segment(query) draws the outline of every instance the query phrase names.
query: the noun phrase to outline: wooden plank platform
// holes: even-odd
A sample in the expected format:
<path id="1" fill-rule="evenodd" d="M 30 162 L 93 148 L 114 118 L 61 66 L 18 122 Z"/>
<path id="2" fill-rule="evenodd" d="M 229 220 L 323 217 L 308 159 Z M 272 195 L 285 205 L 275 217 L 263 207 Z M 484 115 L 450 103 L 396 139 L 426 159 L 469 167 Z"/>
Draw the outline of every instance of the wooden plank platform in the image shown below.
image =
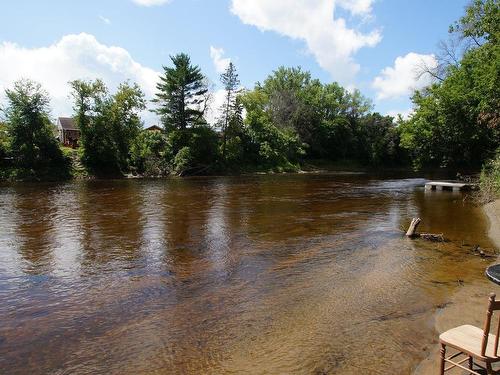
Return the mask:
<path id="1" fill-rule="evenodd" d="M 472 184 L 471 184 L 460 182 L 438 181 L 431 181 L 425 184 L 425 189 L 428 190 L 433 190 L 440 191 L 445 190 L 452 191 L 456 192 L 464 190 L 469 190 L 472 188 Z"/>

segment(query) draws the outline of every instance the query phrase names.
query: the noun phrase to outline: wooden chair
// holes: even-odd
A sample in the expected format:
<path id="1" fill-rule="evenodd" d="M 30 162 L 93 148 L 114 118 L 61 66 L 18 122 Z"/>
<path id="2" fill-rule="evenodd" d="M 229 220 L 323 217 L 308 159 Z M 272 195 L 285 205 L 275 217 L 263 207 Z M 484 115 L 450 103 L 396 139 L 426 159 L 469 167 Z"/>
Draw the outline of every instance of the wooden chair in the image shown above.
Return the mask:
<path id="1" fill-rule="evenodd" d="M 440 355 L 440 374 L 443 375 L 447 371 L 456 367 L 466 370 L 469 374 L 482 375 L 473 370 L 474 361 L 476 361 L 476 365 L 486 371 L 488 375 L 497 373 L 492 370 L 492 363 L 500 361 L 498 350 L 500 330 L 500 313 L 497 326 L 496 335 L 490 334 L 490 330 L 492 314 L 496 310 L 500 310 L 500 300 L 497 301 L 495 294 L 490 294 L 486 318 L 483 329 L 470 325 L 464 325 L 449 330 L 441 334 L 439 338 L 441 346 Z M 448 346 L 459 351 L 458 352 L 446 358 L 446 347 Z M 456 362 L 452 360 L 462 355 L 466 357 Z M 485 363 L 485 367 L 477 365 L 477 362 Z M 463 365 L 468 360 L 468 368 Z M 451 365 L 445 368 L 445 363 L 450 363 Z"/>

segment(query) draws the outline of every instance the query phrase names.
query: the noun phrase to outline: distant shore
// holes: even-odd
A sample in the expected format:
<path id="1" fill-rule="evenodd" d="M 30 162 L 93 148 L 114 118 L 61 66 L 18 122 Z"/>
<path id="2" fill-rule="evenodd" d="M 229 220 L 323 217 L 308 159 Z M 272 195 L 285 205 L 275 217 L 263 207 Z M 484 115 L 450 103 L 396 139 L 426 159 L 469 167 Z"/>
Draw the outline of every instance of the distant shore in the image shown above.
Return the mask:
<path id="1" fill-rule="evenodd" d="M 500 296 L 500 286 L 497 286 L 485 278 L 483 280 L 476 281 L 461 288 L 452 296 L 444 308 L 436 310 L 434 325 L 436 333 L 429 356 L 419 364 L 414 373 L 416 375 L 430 375 L 439 373 L 439 354 L 438 335 L 447 330 L 454 327 L 465 324 L 472 324 L 481 328 L 484 322 L 486 303 L 490 293 L 493 292 Z M 500 250 L 500 198 L 495 201 L 487 204 L 481 208 L 489 220 L 489 226 L 488 235 L 497 249 Z M 496 258 L 493 263 L 498 262 Z"/>
<path id="2" fill-rule="evenodd" d="M 215 177 L 224 176 L 228 177 L 241 176 L 270 175 L 305 174 L 354 174 L 389 175 L 411 177 L 419 177 L 431 179 L 441 179 L 452 180 L 456 178 L 457 170 L 437 168 L 432 169 L 424 169 L 417 171 L 408 166 L 377 166 L 363 165 L 350 160 L 342 160 L 335 162 L 320 160 L 307 160 L 300 165 L 294 170 L 282 170 L 264 169 L 256 167 L 239 170 L 222 170 L 209 173 L 178 175 L 174 174 L 158 175 L 149 175 L 130 173 L 119 174 L 97 175 L 93 174 L 85 169 L 81 164 L 73 159 L 71 173 L 67 176 L 62 177 L 58 175 L 32 176 L 27 176 L 21 172 L 19 177 L 15 177 L 16 171 L 14 168 L 6 169 L 0 175 L 0 183 L 19 182 L 61 182 L 89 180 L 163 179 L 191 177 Z M 477 178 L 477 171 L 463 171 L 462 175 Z"/>

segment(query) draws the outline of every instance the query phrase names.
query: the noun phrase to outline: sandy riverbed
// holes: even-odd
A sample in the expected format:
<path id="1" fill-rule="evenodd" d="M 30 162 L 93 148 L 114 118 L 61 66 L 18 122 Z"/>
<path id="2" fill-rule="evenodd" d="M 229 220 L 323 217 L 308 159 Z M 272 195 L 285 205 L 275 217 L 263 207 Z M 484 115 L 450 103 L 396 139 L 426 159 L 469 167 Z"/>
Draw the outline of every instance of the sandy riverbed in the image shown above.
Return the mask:
<path id="1" fill-rule="evenodd" d="M 484 320 L 487 301 L 489 294 L 493 292 L 500 296 L 500 287 L 495 285 L 485 278 L 483 279 L 463 286 L 452 296 L 444 308 L 438 310 L 435 317 L 435 325 L 436 333 L 432 348 L 429 355 L 416 369 L 415 375 L 428 375 L 439 374 L 439 354 L 438 335 L 447 330 L 454 327 L 465 324 L 472 324 L 482 328 Z M 499 251 L 500 249 L 500 199 L 486 205 L 482 208 L 489 220 L 490 225 L 488 234 Z"/>

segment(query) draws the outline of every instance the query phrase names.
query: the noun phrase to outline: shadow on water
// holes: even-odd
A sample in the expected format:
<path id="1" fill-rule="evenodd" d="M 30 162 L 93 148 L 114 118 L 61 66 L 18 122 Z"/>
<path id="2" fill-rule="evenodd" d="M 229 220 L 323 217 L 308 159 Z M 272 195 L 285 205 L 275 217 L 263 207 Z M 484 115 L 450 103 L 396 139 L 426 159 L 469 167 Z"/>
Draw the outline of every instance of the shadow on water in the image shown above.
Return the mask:
<path id="1" fill-rule="evenodd" d="M 361 373 L 406 374 L 420 360 L 435 336 L 429 321 L 436 307 L 446 303 L 459 284 L 481 279 L 485 262 L 470 254 L 470 246 L 492 247 L 486 237 L 486 223 L 480 211 L 457 195 L 442 193 L 425 194 L 422 179 L 383 178 L 363 175 L 320 174 L 312 175 L 259 176 L 129 181 L 93 181 L 54 185 L 5 186 L 0 191 L 0 315 L 0 367 L 10 374 L 38 374 L 53 373 L 92 374 L 185 373 L 228 374 L 232 373 L 357 374 Z M 453 241 L 439 244 L 405 239 L 402 231 L 415 215 L 423 218 L 422 230 L 443 233 Z"/>

